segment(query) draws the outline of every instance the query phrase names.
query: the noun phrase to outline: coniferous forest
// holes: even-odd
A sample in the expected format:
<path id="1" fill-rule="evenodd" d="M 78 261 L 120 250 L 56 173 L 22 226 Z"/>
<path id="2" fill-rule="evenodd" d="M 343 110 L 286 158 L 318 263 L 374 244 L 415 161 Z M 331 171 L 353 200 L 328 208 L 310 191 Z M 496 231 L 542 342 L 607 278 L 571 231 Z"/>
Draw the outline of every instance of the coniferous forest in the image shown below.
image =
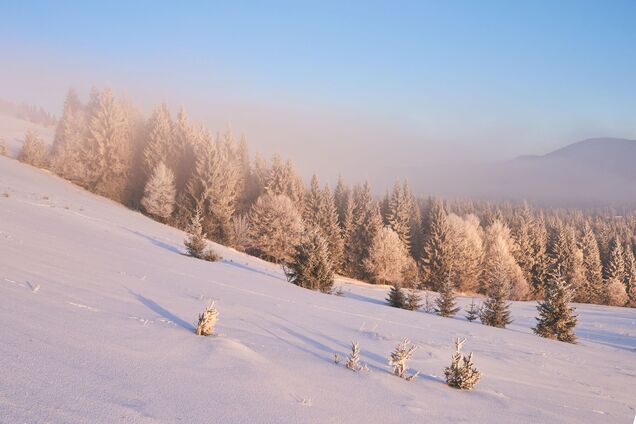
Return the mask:
<path id="1" fill-rule="evenodd" d="M 405 288 L 424 288 L 446 293 L 481 294 L 489 298 L 489 305 L 496 305 L 492 326 L 506 326 L 505 300 L 551 299 L 553 292 L 575 302 L 636 307 L 636 211 L 625 209 L 552 209 L 518 203 L 420 197 L 409 189 L 407 182 L 397 181 L 390 192 L 377 198 L 368 182 L 347 183 L 340 178 L 334 188 L 322 183 L 315 173 L 306 186 L 292 162 L 275 155 L 270 161 L 249 152 L 247 141 L 228 130 L 216 133 L 191 121 L 182 107 L 174 117 L 165 103 L 156 107 L 147 119 L 129 100 L 116 97 L 110 89 L 92 91 L 86 103 L 71 89 L 68 93 L 50 150 L 35 133 L 28 133 L 19 160 L 47 169 L 93 192 L 139 210 L 157 220 L 187 230 L 196 214 L 206 238 L 282 265 L 315 250 L 335 273 L 369 282 Z M 327 276 L 331 270 L 319 265 Z"/>

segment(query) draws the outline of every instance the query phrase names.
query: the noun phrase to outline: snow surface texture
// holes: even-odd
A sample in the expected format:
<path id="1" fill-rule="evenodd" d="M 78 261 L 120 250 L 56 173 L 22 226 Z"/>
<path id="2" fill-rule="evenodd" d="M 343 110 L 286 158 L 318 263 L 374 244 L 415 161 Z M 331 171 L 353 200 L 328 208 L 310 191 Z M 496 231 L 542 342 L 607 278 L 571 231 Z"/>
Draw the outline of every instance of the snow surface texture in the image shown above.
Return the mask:
<path id="1" fill-rule="evenodd" d="M 536 312 L 534 302 L 515 302 L 512 307 L 513 323 L 505 330 L 467 322 L 462 315 L 452 319 L 385 306 L 387 288 L 339 279 L 346 296 L 341 297 L 310 291 L 287 283 L 279 267 L 220 246 L 213 246 L 225 259 L 214 264 L 182 255 L 184 234 L 41 171 L 0 156 L 0 423 L 63 423 L 173 423 L 395 423 L 399 422 L 544 423 L 632 423 L 636 399 L 636 309 L 578 305 L 577 346 L 544 339 L 530 333 Z M 454 337 L 467 338 L 463 353 L 474 352 L 474 362 L 484 376 L 473 391 L 463 392 L 444 385 L 443 369 L 450 364 Z M 406 372 L 421 374 L 411 383 L 391 375 L 386 358 L 404 336 L 419 346 Z M 215 337 L 195 337 L 193 324 L 209 299 L 213 299 L 220 314 Z M 334 352 L 346 359 L 353 341 L 360 342 L 361 360 L 370 370 L 355 373 L 334 362 Z"/>

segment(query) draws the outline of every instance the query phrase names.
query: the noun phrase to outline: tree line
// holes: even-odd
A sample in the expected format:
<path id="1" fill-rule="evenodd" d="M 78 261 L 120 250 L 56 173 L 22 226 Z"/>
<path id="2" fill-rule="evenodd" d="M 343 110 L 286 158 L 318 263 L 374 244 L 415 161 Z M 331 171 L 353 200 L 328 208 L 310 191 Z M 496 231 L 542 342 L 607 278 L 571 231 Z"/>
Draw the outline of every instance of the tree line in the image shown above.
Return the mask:
<path id="1" fill-rule="evenodd" d="M 314 174 L 307 187 L 291 161 L 275 156 L 269 161 L 257 155 L 251 158 L 245 137 L 237 137 L 229 130 L 215 134 L 191 121 L 182 107 L 174 118 L 166 104 L 158 105 L 147 120 L 129 99 L 117 98 L 110 89 L 93 90 L 85 104 L 72 89 L 68 92 L 50 152 L 35 133 L 28 133 L 19 159 L 37 166 L 44 167 L 93 192 L 115 200 L 176 228 L 189 229 L 195 216 L 207 238 L 277 263 L 289 263 L 295 258 L 317 251 L 331 267 L 319 271 L 325 274 L 332 272 L 373 283 L 468 294 L 493 294 L 512 300 L 544 299 L 552 281 L 560 281 L 572 294 L 572 301 L 621 306 L 636 306 L 636 265 L 635 252 L 636 214 L 633 210 L 540 208 L 524 203 L 418 198 L 405 182 L 398 182 L 383 196 L 375 197 L 368 182 L 349 186 L 340 178 L 333 190 Z"/>

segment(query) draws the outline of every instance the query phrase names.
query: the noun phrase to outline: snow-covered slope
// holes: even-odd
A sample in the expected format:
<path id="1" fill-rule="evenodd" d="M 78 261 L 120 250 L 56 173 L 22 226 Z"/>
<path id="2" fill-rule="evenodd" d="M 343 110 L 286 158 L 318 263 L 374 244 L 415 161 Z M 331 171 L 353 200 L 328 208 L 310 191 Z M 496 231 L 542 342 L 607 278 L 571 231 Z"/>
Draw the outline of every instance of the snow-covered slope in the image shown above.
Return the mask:
<path id="1" fill-rule="evenodd" d="M 385 288 L 344 281 L 345 298 L 303 290 L 286 282 L 278 267 L 219 246 L 224 262 L 208 263 L 181 255 L 183 234 L 112 202 L 86 192 L 58 178 L 0 156 L 0 423 L 63 423 L 173 423 L 316 423 L 479 422 L 484 423 L 631 422 L 634 416 L 636 372 L 636 311 L 632 309 L 579 305 L 578 346 L 542 339 L 531 334 L 535 304 L 514 303 L 512 326 L 504 330 L 469 323 L 462 318 L 447 319 L 420 312 L 401 311 L 384 305 Z M 453 337 L 464 337 L 484 378 L 473 392 L 460 392 L 443 384 L 443 368 L 450 363 Z M 386 357 L 404 335 L 420 345 L 410 366 L 421 373 L 417 381 L 407 382 L 387 373 Z M 209 297 L 216 300 L 220 316 L 218 337 L 198 337 L 193 334 L 193 322 Z M 333 362 L 334 351 L 345 357 L 353 339 L 359 342 L 370 371 L 357 374 Z"/>
<path id="2" fill-rule="evenodd" d="M 9 155 L 15 157 L 18 153 L 23 143 L 25 134 L 29 130 L 35 131 L 40 136 L 44 142 L 48 144 L 52 143 L 54 135 L 54 130 L 49 128 L 7 115 L 0 114 L 0 138 L 4 139 L 8 150 Z"/>

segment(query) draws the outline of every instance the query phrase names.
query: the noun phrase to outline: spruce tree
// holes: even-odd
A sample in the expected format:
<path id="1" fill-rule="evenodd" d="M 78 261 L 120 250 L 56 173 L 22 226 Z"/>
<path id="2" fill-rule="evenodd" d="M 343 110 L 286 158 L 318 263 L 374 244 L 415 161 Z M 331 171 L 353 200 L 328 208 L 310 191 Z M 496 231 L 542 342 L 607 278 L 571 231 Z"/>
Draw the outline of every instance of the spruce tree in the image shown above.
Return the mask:
<path id="1" fill-rule="evenodd" d="M 446 280 L 449 276 L 452 265 L 447 238 L 448 228 L 447 215 L 441 200 L 433 200 L 429 212 L 428 221 L 430 228 L 430 232 L 424 244 L 424 252 L 422 256 L 423 268 L 423 274 L 426 284 L 434 290 L 440 290 L 446 284 Z"/>
<path id="2" fill-rule="evenodd" d="M 141 201 L 142 206 L 148 214 L 157 218 L 163 222 L 167 221 L 173 213 L 174 209 L 176 190 L 174 184 L 174 176 L 171 170 L 164 165 L 163 162 L 159 162 L 156 168 L 150 177 L 144 190 L 144 196 Z"/>
<path id="3" fill-rule="evenodd" d="M 89 115 L 88 136 L 87 168 L 89 171 L 88 188 L 97 193 L 118 201 L 123 199 L 128 180 L 132 157 L 132 153 L 126 117 L 119 101 L 115 99 L 113 92 L 109 89 L 105 89 L 100 95 L 93 94 L 92 99 L 88 106 Z"/>
<path id="4" fill-rule="evenodd" d="M 177 157 L 177 147 L 174 141 L 173 123 L 166 103 L 161 103 L 153 112 L 148 122 L 147 139 L 147 143 L 144 152 L 144 165 L 147 176 L 150 176 L 158 164 L 162 162 L 168 166 L 174 172 L 176 164 L 174 162 Z"/>
<path id="5" fill-rule="evenodd" d="M 464 356 L 461 352 L 465 339 L 461 340 L 458 337 L 455 341 L 456 350 L 452 357 L 452 364 L 444 370 L 447 384 L 451 387 L 457 388 L 461 390 L 471 390 L 481 378 L 481 374 L 475 367 L 472 361 L 472 351 L 468 356 Z"/>
<path id="6" fill-rule="evenodd" d="M 407 184 L 401 185 L 398 181 L 394 185 L 393 190 L 389 198 L 387 219 L 388 223 L 392 230 L 396 232 L 401 241 L 408 250 L 410 247 L 410 224 L 409 226 L 411 204 Z"/>
<path id="7" fill-rule="evenodd" d="M 370 185 L 366 181 L 364 186 L 356 190 L 355 195 L 355 206 L 353 212 L 353 222 L 354 228 L 351 238 L 350 255 L 351 264 L 353 264 L 353 276 L 360 279 L 368 280 L 372 279 L 364 262 L 369 256 L 370 249 L 377 234 L 382 229 L 382 221 L 378 205 L 372 198 Z"/>
<path id="8" fill-rule="evenodd" d="M 510 318 L 510 305 L 507 301 L 509 294 L 510 286 L 507 273 L 503 266 L 497 266 L 494 271 L 490 276 L 490 280 L 487 283 L 488 287 L 487 294 L 488 296 L 484 302 L 479 314 L 480 319 L 483 324 L 500 328 L 504 328 L 513 321 Z"/>
<path id="9" fill-rule="evenodd" d="M 636 306 L 636 260 L 632 246 L 632 242 L 628 242 L 625 248 L 625 261 L 624 283 L 629 305 L 633 307 Z"/>
<path id="10" fill-rule="evenodd" d="M 466 313 L 465 318 L 470 322 L 472 322 L 478 319 L 480 314 L 480 307 L 478 307 L 475 303 L 473 298 L 470 305 L 466 308 L 465 309 Z"/>
<path id="11" fill-rule="evenodd" d="M 304 241 L 297 245 L 294 253 L 290 261 L 284 265 L 284 270 L 288 281 L 298 286 L 314 290 L 318 290 L 324 293 L 330 293 L 334 282 L 334 275 L 331 262 L 329 258 L 328 246 L 326 241 L 318 231 L 314 230 L 308 235 Z"/>
<path id="12" fill-rule="evenodd" d="M 405 337 L 401 341 L 390 355 L 388 359 L 388 365 L 393 368 L 393 374 L 408 381 L 411 381 L 415 379 L 419 373 L 408 375 L 406 373 L 408 366 L 408 362 L 418 347 L 417 345 L 411 345 L 409 339 Z"/>
<path id="13" fill-rule="evenodd" d="M 191 219 L 190 225 L 188 229 L 188 235 L 184 242 L 186 249 L 187 255 L 200 259 L 204 257 L 207 244 L 205 237 L 207 235 L 203 232 L 201 212 L 197 207 Z"/>
<path id="14" fill-rule="evenodd" d="M 583 255 L 583 265 L 585 277 L 584 286 L 577 295 L 577 299 L 581 302 L 592 303 L 598 303 L 602 301 L 603 295 L 603 283 L 602 268 L 598 244 L 594 233 L 590 225 L 586 223 L 584 227 L 583 234 L 580 243 L 581 250 Z"/>
<path id="15" fill-rule="evenodd" d="M 51 167 L 54 172 L 62 177 L 80 185 L 86 178 L 86 172 L 83 154 L 85 150 L 86 118 L 84 109 L 75 90 L 70 89 L 67 94 L 64 104 L 62 116 L 58 123 L 52 147 Z"/>
<path id="16" fill-rule="evenodd" d="M 404 292 L 399 285 L 392 285 L 389 291 L 388 296 L 386 300 L 390 306 L 398 308 L 405 308 L 406 302 L 406 298 Z"/>
<path id="17" fill-rule="evenodd" d="M 622 245 L 617 237 L 614 237 L 609 244 L 609 260 L 605 272 L 604 304 L 615 306 L 623 306 L 627 303 L 628 298 L 624 283 L 625 277 L 625 259 Z"/>
<path id="18" fill-rule="evenodd" d="M 537 335 L 548 338 L 570 343 L 575 343 L 576 337 L 573 331 L 578 318 L 574 314 L 575 308 L 568 305 L 572 300 L 573 294 L 570 288 L 562 277 L 556 275 L 546 284 L 545 300 L 539 303 L 537 307 L 540 316 L 536 318 L 537 324 L 533 330 Z"/>
<path id="19" fill-rule="evenodd" d="M 445 317 L 452 317 L 458 312 L 460 308 L 456 306 L 456 300 L 453 289 L 454 289 L 453 284 L 450 279 L 450 276 L 444 279 L 442 284 L 439 290 L 439 294 L 435 301 L 435 312 L 439 315 Z"/>
<path id="20" fill-rule="evenodd" d="M 321 193 L 320 201 L 321 200 L 318 218 L 321 230 L 327 242 L 331 261 L 334 267 L 334 271 L 339 272 L 342 268 L 344 243 L 338 222 L 338 214 L 333 195 L 326 184 Z"/>
<path id="21" fill-rule="evenodd" d="M 422 297 L 416 289 L 410 289 L 407 293 L 404 308 L 411 311 L 415 311 L 419 310 L 422 306 Z"/>

